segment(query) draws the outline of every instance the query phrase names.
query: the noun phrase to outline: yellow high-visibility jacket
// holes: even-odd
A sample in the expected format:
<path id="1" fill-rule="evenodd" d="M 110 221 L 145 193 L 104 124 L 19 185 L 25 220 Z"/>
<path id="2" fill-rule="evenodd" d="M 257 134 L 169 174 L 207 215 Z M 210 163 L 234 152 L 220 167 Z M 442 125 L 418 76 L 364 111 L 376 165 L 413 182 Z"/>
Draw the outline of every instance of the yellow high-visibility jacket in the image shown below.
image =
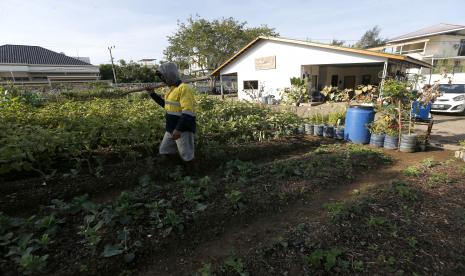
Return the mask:
<path id="1" fill-rule="evenodd" d="M 166 114 L 166 131 L 172 133 L 175 129 L 182 132 L 186 131 L 195 132 L 196 130 L 195 105 L 195 92 L 193 88 L 185 83 L 182 83 L 176 87 L 172 87 L 165 95 L 164 99 L 154 93 L 149 94 L 159 104 L 165 108 Z"/>

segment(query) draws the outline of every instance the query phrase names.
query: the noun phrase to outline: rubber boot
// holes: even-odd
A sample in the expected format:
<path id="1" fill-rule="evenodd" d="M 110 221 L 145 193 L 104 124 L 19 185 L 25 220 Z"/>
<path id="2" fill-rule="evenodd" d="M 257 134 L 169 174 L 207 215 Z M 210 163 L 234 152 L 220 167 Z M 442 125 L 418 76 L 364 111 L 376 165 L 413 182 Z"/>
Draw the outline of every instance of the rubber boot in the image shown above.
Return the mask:
<path id="1" fill-rule="evenodd" d="M 192 159 L 194 160 L 184 162 L 184 164 L 185 170 L 187 175 L 199 175 L 200 173 L 200 167 L 197 159 Z"/>

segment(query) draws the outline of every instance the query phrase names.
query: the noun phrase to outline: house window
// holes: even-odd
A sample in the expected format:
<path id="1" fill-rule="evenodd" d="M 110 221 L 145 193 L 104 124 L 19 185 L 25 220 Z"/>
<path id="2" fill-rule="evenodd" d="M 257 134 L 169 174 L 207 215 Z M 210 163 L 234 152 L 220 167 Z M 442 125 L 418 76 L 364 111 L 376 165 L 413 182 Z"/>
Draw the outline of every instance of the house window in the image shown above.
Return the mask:
<path id="1" fill-rule="evenodd" d="M 362 78 L 362 83 L 363 85 L 367 85 L 371 83 L 371 75 L 366 74 L 368 75 L 363 75 Z"/>
<path id="2" fill-rule="evenodd" d="M 458 56 L 465 56 L 465 39 L 462 39 L 460 42 L 460 44 L 458 52 Z"/>
<path id="3" fill-rule="evenodd" d="M 331 86 L 335 87 L 338 86 L 338 75 L 332 75 L 331 78 Z"/>
<path id="4" fill-rule="evenodd" d="M 258 89 L 258 80 L 246 80 L 248 81 L 243 81 L 243 83 L 244 89 L 248 90 L 255 89 L 255 90 Z"/>
<path id="5" fill-rule="evenodd" d="M 464 68 L 465 66 L 462 66 L 461 60 L 454 60 L 454 64 L 453 73 L 463 73 L 465 68 Z"/>

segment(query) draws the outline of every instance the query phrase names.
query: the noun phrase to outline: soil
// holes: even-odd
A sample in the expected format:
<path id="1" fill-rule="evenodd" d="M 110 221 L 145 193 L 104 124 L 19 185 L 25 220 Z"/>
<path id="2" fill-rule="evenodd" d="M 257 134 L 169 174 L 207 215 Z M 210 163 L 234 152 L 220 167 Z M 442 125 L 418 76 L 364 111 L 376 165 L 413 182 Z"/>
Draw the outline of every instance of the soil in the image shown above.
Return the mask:
<path id="1" fill-rule="evenodd" d="M 395 151 L 384 150 L 384 153 L 393 158 L 395 163 L 391 166 L 385 167 L 375 172 L 365 171 L 353 182 L 348 185 L 310 195 L 304 199 L 289 204 L 272 213 L 262 214 L 256 219 L 239 224 L 233 225 L 220 234 L 205 241 L 192 248 L 185 248 L 176 250 L 173 255 L 168 254 L 163 258 L 153 260 L 153 265 L 142 271 L 139 275 L 189 275 L 201 268 L 204 263 L 221 264 L 224 260 L 232 255 L 245 256 L 259 247 L 268 245 L 285 233 L 292 227 L 301 223 L 319 222 L 327 217 L 323 204 L 330 202 L 343 200 L 353 196 L 354 191 L 362 191 L 386 186 L 394 179 L 400 176 L 406 167 L 413 165 L 426 158 L 433 158 L 438 161 L 445 161 L 452 157 L 452 152 L 438 149 L 432 149 L 428 152 L 406 153 Z M 251 275 L 261 275 L 252 272 Z"/>
<path id="2" fill-rule="evenodd" d="M 210 196 L 208 209 L 194 220 L 185 222 L 188 231 L 162 238 L 155 234 L 159 231 L 147 220 L 127 227 L 131 232 L 131 239 L 144 241 L 133 264 L 126 264 L 118 257 L 102 259 L 91 255 L 82 243 L 82 238 L 75 235 L 83 221 L 81 216 L 67 217 L 66 226 L 61 229 L 54 246 L 47 274 L 60 275 L 96 274 L 107 275 L 118 273 L 149 275 L 191 275 L 210 262 L 217 274 L 238 274 L 223 264 L 226 259 L 236 256 L 244 260 L 245 270 L 252 275 L 299 274 L 325 273 L 319 268 L 309 268 L 301 263 L 300 247 L 290 244 L 297 239 L 301 244 L 307 234 L 293 231 L 297 226 L 305 224 L 305 229 L 312 229 L 312 238 L 321 246 L 340 246 L 344 248 L 345 256 L 360 254 L 355 244 L 342 246 L 340 240 L 325 236 L 332 232 L 337 237 L 342 236 L 331 222 L 323 205 L 333 202 L 358 199 L 360 194 L 376 194 L 379 190 L 390 186 L 393 179 L 401 178 L 404 169 L 426 158 L 433 158 L 437 161 L 445 161 L 453 156 L 452 152 L 438 150 L 411 154 L 394 151 L 383 151 L 394 160 L 390 166 L 380 154 L 356 149 L 357 153 L 348 153 L 344 145 L 337 145 L 330 151 L 317 146 L 336 143 L 332 139 L 304 138 L 227 147 L 220 156 L 213 156 L 201 164 L 198 176 L 209 175 L 217 185 L 215 194 Z M 176 201 L 183 197 L 183 184 L 173 181 L 169 174 L 173 172 L 164 170 L 165 163 L 149 158 L 121 164 L 117 163 L 104 165 L 103 178 L 83 172 L 74 177 L 57 176 L 44 182 L 42 178 L 32 178 L 13 181 L 0 185 L 0 197 L 1 211 L 11 215 L 26 217 L 37 212 L 37 205 L 47 204 L 54 198 L 70 199 L 75 196 L 87 193 L 95 203 L 113 203 L 121 191 L 135 189 L 140 186 L 140 176 L 147 175 L 156 182 L 157 189 L 143 190 L 145 198 L 164 198 Z M 222 178 L 225 172 L 221 169 L 226 162 L 235 159 L 250 161 L 264 168 L 281 169 L 284 176 L 265 170 L 247 172 L 249 181 L 242 183 L 240 168 L 234 181 Z M 231 206 L 224 195 L 231 190 L 241 190 L 246 209 Z M 12 264 L 0 259 L 0 271 L 5 270 L 5 275 L 15 275 Z M 311 169 L 315 166 L 310 178 L 301 177 L 298 168 Z M 290 245 L 284 248 L 276 247 L 276 237 L 281 237 Z M 188 203 L 183 203 L 178 207 L 172 207 L 178 214 L 191 207 Z M 464 203 L 463 190 L 455 195 L 458 204 Z M 114 242 L 115 233 L 106 233 L 105 242 Z M 359 229 L 348 223 L 352 228 L 346 230 L 347 234 Z M 153 233 L 153 238 L 148 238 L 147 233 Z M 428 179 L 428 172 L 424 172 L 424 178 Z M 306 253 L 314 248 L 306 248 Z M 331 270 L 337 273 L 346 271 Z M 367 257 L 366 263 L 372 260 Z M 367 267 L 366 271 L 374 271 Z M 451 229 L 445 229 L 444 234 Z M 431 208 L 438 206 L 425 206 Z"/>
<path id="3" fill-rule="evenodd" d="M 180 160 L 175 160 L 168 164 L 158 157 L 150 158 L 141 158 L 137 160 L 129 161 L 123 163 L 119 162 L 112 156 L 103 167 L 101 175 L 97 175 L 84 168 L 75 177 L 68 171 L 58 173 L 48 179 L 41 177 L 26 178 L 13 181 L 4 180 L 0 188 L 0 201 L 1 211 L 9 215 L 22 215 L 35 213 L 37 206 L 48 204 L 53 199 L 60 199 L 69 200 L 76 196 L 87 194 L 94 200 L 98 202 L 108 201 L 119 195 L 123 190 L 131 188 L 138 184 L 138 178 L 145 174 L 149 175 L 154 179 L 164 180 L 168 171 L 183 164 Z M 229 160 L 238 159 L 246 161 L 256 161 L 263 162 L 317 147 L 324 141 L 311 137 L 303 138 L 291 138 L 265 142 L 242 145 L 230 146 L 224 149 L 229 159 L 217 160 L 223 156 L 203 158 L 198 174 L 207 174 Z M 335 142 L 327 139 L 326 143 Z"/>

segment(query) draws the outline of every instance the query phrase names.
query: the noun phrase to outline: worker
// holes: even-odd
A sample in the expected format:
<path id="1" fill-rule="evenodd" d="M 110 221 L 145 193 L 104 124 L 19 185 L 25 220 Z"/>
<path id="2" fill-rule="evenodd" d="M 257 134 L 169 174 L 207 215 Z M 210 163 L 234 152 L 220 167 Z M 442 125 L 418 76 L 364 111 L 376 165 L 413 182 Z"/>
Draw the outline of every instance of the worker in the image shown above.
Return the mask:
<path id="1" fill-rule="evenodd" d="M 183 161 L 193 164 L 194 156 L 194 136 L 196 129 L 196 125 L 194 89 L 181 81 L 177 65 L 173 63 L 165 63 L 160 66 L 156 72 L 157 76 L 165 83 L 169 86 L 169 91 L 165 94 L 164 99 L 153 91 L 153 89 L 146 90 L 152 99 L 165 109 L 166 125 L 166 130 L 158 152 L 164 156 L 173 156 L 178 153 Z"/>

